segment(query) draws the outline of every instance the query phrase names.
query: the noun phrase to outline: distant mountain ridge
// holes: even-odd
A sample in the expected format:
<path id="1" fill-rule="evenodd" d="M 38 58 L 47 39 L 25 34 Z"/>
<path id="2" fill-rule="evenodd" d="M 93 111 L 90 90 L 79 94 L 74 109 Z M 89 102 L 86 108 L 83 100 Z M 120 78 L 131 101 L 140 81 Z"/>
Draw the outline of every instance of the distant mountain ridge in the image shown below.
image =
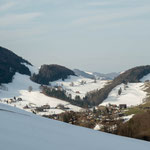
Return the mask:
<path id="1" fill-rule="evenodd" d="M 112 80 L 118 76 L 119 76 L 119 73 L 114 72 L 106 74 L 95 72 L 93 72 L 93 75 L 104 80 Z"/>
<path id="2" fill-rule="evenodd" d="M 73 70 L 74 72 L 77 76 L 81 76 L 87 78 L 94 79 L 96 77 L 94 75 L 90 74 L 87 73 L 78 69 L 75 69 Z"/>
<path id="3" fill-rule="evenodd" d="M 8 83 L 12 81 L 12 79 L 16 72 L 20 73 L 21 74 L 29 75 L 30 77 L 31 73 L 28 67 L 27 67 L 22 63 L 25 63 L 29 65 L 33 65 L 26 60 L 21 57 L 17 56 L 16 54 L 9 50 L 5 48 L 1 47 L 0 48 L 0 84 L 3 83 Z"/>
<path id="4" fill-rule="evenodd" d="M 95 72 L 91 72 L 91 74 L 87 72 L 79 70 L 80 69 L 75 69 L 73 70 L 77 76 L 82 76 L 86 78 L 95 79 L 110 80 L 112 80 L 120 74 L 115 72 L 106 74 Z"/>

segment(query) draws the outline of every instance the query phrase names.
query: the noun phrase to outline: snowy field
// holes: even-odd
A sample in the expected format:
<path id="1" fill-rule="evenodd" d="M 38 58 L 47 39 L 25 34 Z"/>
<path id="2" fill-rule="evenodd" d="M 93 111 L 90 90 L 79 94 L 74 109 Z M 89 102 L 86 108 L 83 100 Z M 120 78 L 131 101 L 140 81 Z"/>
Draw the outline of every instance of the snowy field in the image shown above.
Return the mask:
<path id="1" fill-rule="evenodd" d="M 143 91 L 144 85 L 144 83 L 128 83 L 127 87 L 126 88 L 124 84 L 122 84 L 113 89 L 106 100 L 101 104 L 99 105 L 108 105 L 109 103 L 114 104 L 118 104 L 116 105 L 123 104 L 127 104 L 127 106 L 135 106 L 141 104 L 145 98 L 147 93 Z M 119 96 L 118 92 L 121 87 L 122 90 L 122 92 Z"/>
<path id="2" fill-rule="evenodd" d="M 72 95 L 72 98 L 75 98 L 76 95 L 78 95 L 82 98 L 87 94 L 85 93 L 92 91 L 103 88 L 108 82 L 107 80 L 95 80 L 87 78 L 75 76 L 70 76 L 69 78 L 64 81 L 60 80 L 53 82 L 51 82 L 51 85 L 54 86 L 62 86 L 67 92 L 67 93 Z"/>
<path id="3" fill-rule="evenodd" d="M 41 93 L 39 89 L 40 85 L 35 83 L 30 80 L 29 76 L 16 73 L 14 77 L 13 82 L 8 84 L 3 84 L 3 85 L 0 89 L 0 100 L 3 104 L 5 99 L 6 100 L 11 99 L 15 97 L 18 98 L 22 98 L 23 101 L 18 102 L 14 104 L 14 103 L 10 104 L 10 105 L 18 107 L 22 109 L 27 105 L 32 104 L 36 106 L 37 107 L 39 107 L 43 105 L 50 105 L 51 109 L 50 109 L 46 112 L 43 113 L 47 115 L 52 114 L 58 114 L 64 112 L 64 110 L 56 108 L 59 104 L 61 104 L 73 111 L 78 111 L 82 110 L 81 108 L 70 104 L 70 103 L 64 101 L 56 98 L 49 97 Z M 149 74 L 141 79 L 141 83 L 129 83 L 126 88 L 124 84 L 122 84 L 118 86 L 112 90 L 108 97 L 101 105 L 108 105 L 109 103 L 118 105 L 121 104 L 127 104 L 127 106 L 133 106 L 141 104 L 146 97 L 146 92 L 143 91 L 144 87 L 144 83 L 146 80 L 150 80 L 150 74 Z M 82 98 L 84 97 L 86 93 L 95 90 L 103 88 L 108 82 L 109 81 L 103 80 L 95 80 L 82 77 L 74 76 L 70 76 L 69 78 L 64 81 L 60 80 L 53 82 L 51 82 L 51 86 L 60 86 L 67 91 L 67 93 L 72 95 L 72 98 L 75 98 L 76 95 L 78 95 Z M 25 64 L 30 70 L 32 73 L 38 73 L 38 69 L 29 65 Z M 118 91 L 121 87 L 122 91 L 121 95 L 118 95 Z M 28 90 L 30 85 L 32 87 L 32 91 L 30 93 Z M 31 111 L 31 109 L 30 109 L 26 111 Z M 38 113 L 42 115 L 44 114 L 42 113 Z"/>
<path id="4" fill-rule="evenodd" d="M 5 99 L 6 102 L 6 100 L 11 99 L 15 97 L 18 98 L 22 98 L 23 101 L 18 102 L 10 104 L 10 105 L 15 106 L 19 108 L 23 109 L 24 106 L 31 104 L 33 105 L 33 104 L 37 107 L 39 107 L 43 105 L 47 105 L 48 104 L 53 109 L 47 110 L 49 111 L 44 113 L 44 114 L 56 114 L 64 112 L 64 110 L 60 109 L 54 109 L 57 105 L 62 104 L 67 107 L 71 109 L 68 110 L 76 111 L 80 111 L 81 109 L 81 108 L 70 104 L 70 103 L 54 98 L 46 96 L 40 92 L 39 86 L 41 85 L 35 83 L 31 81 L 29 76 L 25 75 L 22 75 L 18 73 L 16 73 L 13 79 L 13 82 L 8 84 L 3 84 L 2 90 L 1 88 L 0 91 L 0 99 L 3 104 Z M 29 87 L 30 86 L 34 89 L 30 92 L 28 91 Z M 30 69 L 35 70 L 34 68 L 30 67 Z M 31 111 L 30 109 L 28 110 L 27 108 L 27 111 Z M 43 113 L 39 113 L 39 114 L 43 114 Z M 4 86 L 4 90 L 3 88 Z"/>
<path id="5" fill-rule="evenodd" d="M 75 126 L 61 122 L 41 117 L 10 106 L 2 104 L 0 104 L 0 121 L 1 119 L 0 128 L 0 149 L 5 150 L 45 150 L 49 149 L 56 150 L 112 150 L 129 150 L 133 149 L 140 150 L 149 150 L 150 146 L 149 142 L 118 136 L 97 131 L 85 128 Z"/>
<path id="6" fill-rule="evenodd" d="M 140 80 L 142 82 L 140 83 L 128 83 L 127 87 L 126 85 L 126 88 L 124 84 L 122 84 L 113 89 L 106 100 L 102 103 L 99 105 L 105 105 L 105 106 L 109 104 L 109 103 L 114 104 L 118 104 L 116 105 L 123 104 L 127 104 L 127 106 L 135 106 L 140 104 L 143 103 L 147 95 L 147 94 L 148 93 L 144 92 L 145 86 L 144 82 L 149 80 L 150 82 L 150 74 L 149 74 L 145 76 Z M 121 95 L 118 95 L 118 92 L 121 87 L 122 91 Z"/>
<path id="7" fill-rule="evenodd" d="M 127 87 L 126 88 L 124 84 L 122 84 L 113 89 L 106 100 L 101 104 L 99 105 L 108 105 L 109 103 L 114 104 L 118 104 L 116 105 L 123 104 L 127 104 L 127 106 L 135 106 L 140 104 L 143 103 L 147 95 L 147 94 L 148 93 L 144 92 L 145 86 L 144 82 L 149 80 L 150 82 L 150 74 L 149 74 L 145 76 L 140 80 L 142 82 L 140 83 L 128 83 Z M 118 95 L 118 92 L 121 87 L 122 91 L 121 95 Z"/>
<path id="8" fill-rule="evenodd" d="M 40 107 L 44 105 L 50 105 L 51 109 L 47 110 L 47 112 L 42 112 L 38 113 L 41 115 L 46 114 L 46 115 L 57 114 L 64 112 L 64 110 L 56 108 L 59 104 L 61 104 L 73 111 L 78 111 L 82 110 L 82 108 L 72 105 L 69 103 L 59 99 L 46 96 L 40 92 L 40 85 L 35 83 L 31 81 L 29 76 L 16 73 L 13 79 L 12 83 L 7 84 L 3 84 L 0 88 L 0 100 L 3 104 L 7 100 L 12 99 L 16 96 L 16 99 L 20 98 L 24 101 L 9 104 L 15 106 L 22 109 L 27 105 L 33 105 L 36 107 Z M 64 81 L 59 80 L 59 81 L 54 82 L 50 83 L 54 86 L 55 85 L 62 85 L 63 83 L 63 88 L 66 89 L 68 94 L 72 94 L 72 97 L 75 97 L 77 95 L 84 97 L 86 93 L 93 90 L 102 88 L 107 82 L 105 81 L 101 81 L 97 80 L 95 84 L 94 82 L 96 81 L 90 79 L 79 77 L 70 76 L 70 78 Z M 32 74 L 35 73 L 33 72 L 38 73 L 38 69 L 29 65 L 25 64 L 30 70 Z M 29 87 L 32 87 L 32 91 L 30 93 L 29 91 Z M 86 82 L 86 84 L 82 85 L 81 84 L 82 81 Z M 73 81 L 74 86 L 70 86 L 70 85 Z M 31 109 L 27 109 L 27 111 L 31 111 Z"/>

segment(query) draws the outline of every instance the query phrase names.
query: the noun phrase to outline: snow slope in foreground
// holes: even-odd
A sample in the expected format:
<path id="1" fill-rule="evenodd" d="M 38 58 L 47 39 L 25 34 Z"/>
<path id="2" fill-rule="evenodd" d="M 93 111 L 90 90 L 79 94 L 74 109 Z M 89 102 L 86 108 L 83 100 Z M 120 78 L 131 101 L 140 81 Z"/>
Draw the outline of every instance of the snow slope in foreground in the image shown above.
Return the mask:
<path id="1" fill-rule="evenodd" d="M 38 116 L 10 106 L 6 105 L 0 104 L 0 121 L 1 119 L 0 128 L 0 149 L 5 150 L 44 150 L 48 149 L 57 150 L 95 150 L 99 149 L 104 150 L 128 150 L 132 149 L 141 150 L 149 150 L 150 146 L 150 143 L 148 142 L 122 137 L 101 132 L 92 130 L 63 123 L 58 121 L 52 120 Z"/>
<path id="2" fill-rule="evenodd" d="M 122 84 L 113 89 L 106 100 L 101 104 L 99 105 L 108 105 L 109 103 L 114 104 L 118 104 L 116 105 L 123 104 L 127 104 L 127 106 L 135 106 L 140 104 L 144 102 L 143 101 L 146 97 L 146 91 L 145 93 L 142 89 L 144 88 L 144 83 L 129 83 L 125 89 L 125 84 Z M 121 87 L 122 91 L 121 95 L 118 95 L 118 91 Z"/>

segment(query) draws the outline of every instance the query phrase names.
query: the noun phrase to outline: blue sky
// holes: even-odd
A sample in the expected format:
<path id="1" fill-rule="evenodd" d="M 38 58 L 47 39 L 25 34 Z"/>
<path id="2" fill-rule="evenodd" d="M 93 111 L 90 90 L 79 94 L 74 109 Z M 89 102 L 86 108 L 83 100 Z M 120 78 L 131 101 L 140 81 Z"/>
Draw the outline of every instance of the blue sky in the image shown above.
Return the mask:
<path id="1" fill-rule="evenodd" d="M 109 72 L 115 71 L 117 72 L 125 70 L 135 66 L 150 64 L 150 0 L 22 0 L 24 1 L 18 0 L 0 0 L 0 45 L 12 50 L 16 53 L 27 59 L 36 66 L 40 66 L 42 64 L 59 64 L 64 65 L 72 69 L 77 68 L 88 71 Z"/>

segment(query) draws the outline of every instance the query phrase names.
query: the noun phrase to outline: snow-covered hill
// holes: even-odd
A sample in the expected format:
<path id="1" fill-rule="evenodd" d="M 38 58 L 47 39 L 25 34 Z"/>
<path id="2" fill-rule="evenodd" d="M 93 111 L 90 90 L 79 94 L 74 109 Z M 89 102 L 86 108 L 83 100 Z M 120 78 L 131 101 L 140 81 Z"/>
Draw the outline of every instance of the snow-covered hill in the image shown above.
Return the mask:
<path id="1" fill-rule="evenodd" d="M 13 82 L 8 84 L 4 84 L 0 87 L 3 89 L 0 89 L 0 96 L 1 102 L 6 103 L 6 100 L 12 99 L 12 98 L 16 97 L 16 99 L 20 98 L 23 100 L 13 103 L 9 104 L 23 109 L 26 105 L 32 105 L 31 109 L 27 109 L 25 110 L 31 111 L 31 110 L 34 104 L 34 107 L 39 107 L 45 105 L 50 105 L 51 109 L 47 110 L 46 114 L 55 114 L 59 113 L 64 112 L 63 110 L 59 109 L 55 109 L 56 106 L 60 104 L 66 105 L 71 109 L 69 110 L 78 111 L 82 109 L 80 108 L 72 105 L 67 102 L 54 98 L 46 96 L 40 92 L 40 88 L 39 90 L 40 85 L 35 83 L 31 81 L 29 76 L 25 75 L 22 75 L 18 73 L 16 73 L 14 77 Z M 31 92 L 27 91 L 30 86 L 33 88 Z M 39 113 L 42 114 L 44 113 Z"/>
<path id="2" fill-rule="evenodd" d="M 72 98 L 75 98 L 76 95 L 78 95 L 82 98 L 87 94 L 85 93 L 92 91 L 103 88 L 108 82 L 107 80 L 99 80 L 91 79 L 80 76 L 81 77 L 75 76 L 70 76 L 69 78 L 63 81 L 61 80 L 56 81 L 52 82 L 51 83 L 52 86 L 62 86 L 67 92 L 67 93 L 72 95 Z"/>
<path id="3" fill-rule="evenodd" d="M 135 106 L 140 104 L 143 103 L 143 102 L 146 97 L 146 92 L 143 91 L 144 87 L 144 83 L 128 83 L 128 85 L 126 85 L 122 84 L 113 89 L 106 100 L 101 103 L 101 105 L 108 105 L 109 103 L 112 104 L 117 104 L 115 105 L 123 104 L 127 104 L 127 106 Z M 122 92 L 121 93 L 119 96 L 118 92 L 121 88 Z"/>
<path id="4" fill-rule="evenodd" d="M 24 63 L 28 64 L 28 66 L 32 65 L 31 63 L 21 57 L 16 55 L 16 54 L 9 50 L 0 46 L 0 84 L 3 83 L 8 83 L 12 81 L 12 79 L 16 72 L 19 72 L 20 74 L 31 75 L 31 73 L 28 67 L 25 66 Z"/>
<path id="5" fill-rule="evenodd" d="M 149 150 L 150 144 L 149 142 L 142 141 L 118 136 L 105 133 L 88 129 L 67 124 L 61 122 L 40 117 L 35 115 L 31 113 L 26 112 L 13 107 L 7 106 L 9 105 L 0 104 L 0 122 L 1 120 L 0 127 L 0 149 L 5 150 L 44 150 L 48 149 L 57 150 L 85 150 L 83 149 L 89 150 L 93 149 L 94 150 L 98 149 L 107 150 L 113 149 L 118 150 L 128 150 L 132 149 L 141 150 Z"/>
<path id="6" fill-rule="evenodd" d="M 150 81 L 150 74 L 149 74 L 145 76 L 140 80 L 142 82 L 140 83 L 128 83 L 127 85 L 123 84 L 120 85 L 113 89 L 106 100 L 101 104 L 99 105 L 108 105 L 109 103 L 114 104 L 118 104 L 116 105 L 123 104 L 127 104 L 127 106 L 135 106 L 140 104 L 144 102 L 146 98 L 147 94 L 144 90 L 145 88 L 145 81 Z M 121 92 L 122 91 L 120 95 L 119 96 L 118 92 L 121 88 Z"/>
<path id="7" fill-rule="evenodd" d="M 65 106 L 65 107 L 69 108 L 68 110 L 76 111 L 80 111 L 82 108 L 72 105 L 68 102 L 55 98 L 49 97 L 41 93 L 40 86 L 40 84 L 38 84 L 30 80 L 30 76 L 19 74 L 21 73 L 16 73 L 13 78 L 12 82 L 8 84 L 2 84 L 0 87 L 0 101 L 3 103 L 9 103 L 9 105 L 18 107 L 22 109 L 23 109 L 27 106 L 29 106 L 28 110 L 26 107 L 27 112 L 28 111 L 33 111 L 36 107 L 40 107 L 44 105 L 50 105 L 51 109 L 46 110 L 46 112 L 38 112 L 38 114 L 42 115 L 46 114 L 46 115 L 62 113 L 62 112 L 67 111 L 56 107 L 60 105 L 60 104 Z M 61 80 L 57 81 L 51 83 L 52 86 L 59 85 L 63 85 L 62 87 L 66 90 L 68 94 L 71 94 L 73 98 L 78 94 L 81 98 L 85 96 L 86 92 L 92 91 L 93 90 L 102 88 L 107 82 L 108 81 L 104 81 L 98 80 L 96 81 L 91 79 L 73 76 L 70 76 L 70 78 L 64 81 Z M 24 63 L 25 66 L 29 68 L 32 74 L 34 73 L 38 73 L 38 69 L 35 67 Z M 23 101 L 10 102 L 10 99 L 14 99 L 15 96 L 15 99 L 21 98 L 22 100 Z M 32 87 L 32 91 L 30 93 L 29 90 L 30 87 Z M 84 81 L 84 84 L 81 84 L 82 81 Z M 70 85 L 72 83 L 75 85 Z"/>

